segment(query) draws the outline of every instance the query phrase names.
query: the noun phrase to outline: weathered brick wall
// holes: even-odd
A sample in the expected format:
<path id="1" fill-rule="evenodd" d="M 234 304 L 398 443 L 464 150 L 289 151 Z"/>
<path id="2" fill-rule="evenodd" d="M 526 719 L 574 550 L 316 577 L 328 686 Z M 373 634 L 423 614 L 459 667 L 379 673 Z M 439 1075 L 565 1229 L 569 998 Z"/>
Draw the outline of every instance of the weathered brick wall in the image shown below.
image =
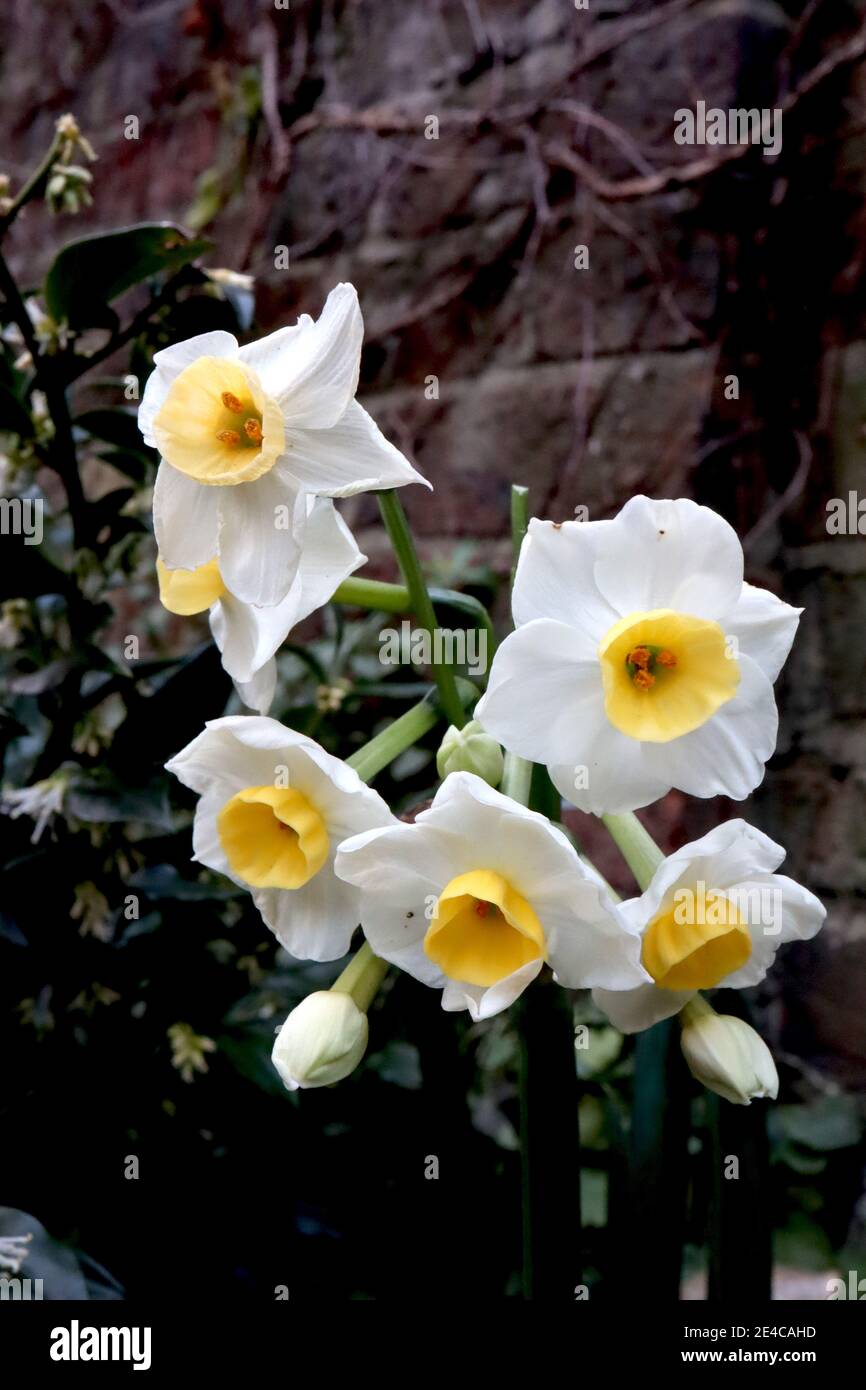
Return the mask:
<path id="1" fill-rule="evenodd" d="M 368 326 L 362 391 L 379 421 L 436 483 L 434 496 L 410 495 L 407 505 L 428 552 L 468 535 L 505 572 L 509 482 L 528 481 L 535 510 L 561 520 L 583 503 L 594 517 L 609 515 L 634 491 L 692 495 L 719 508 L 746 538 L 749 578 L 806 607 L 799 643 L 778 687 L 782 718 L 779 752 L 748 813 L 790 848 L 788 870 L 827 897 L 831 924 L 768 988 L 778 1042 L 851 1083 L 866 1086 L 866 868 L 864 654 L 866 564 L 863 538 L 826 535 L 825 500 L 864 488 L 863 191 L 865 147 L 857 124 L 864 97 L 860 5 L 783 6 L 589 0 L 587 12 L 564 0 L 348 0 L 277 8 L 234 0 L 175 5 L 15 6 L 20 25 L 7 26 L 0 99 L 17 175 L 44 143 L 54 116 L 71 107 L 100 150 L 93 226 L 165 216 L 183 218 L 205 169 L 221 207 L 208 229 L 217 243 L 216 261 L 257 274 L 261 320 L 271 326 L 317 308 L 338 278 L 358 285 Z M 710 106 L 786 106 L 780 159 L 676 146 L 673 111 L 702 99 Z M 672 795 L 651 817 L 671 843 L 700 832 L 729 809 Z M 33 212 L 21 228 L 17 248 L 43 265 L 64 229 Z M 374 562 L 386 563 L 371 498 L 355 499 L 345 510 Z M 251 118 L 240 94 L 246 83 L 262 91 L 262 113 Z M 138 116 L 140 139 L 123 139 L 123 116 Z M 274 269 L 274 246 L 289 246 L 289 271 Z M 589 246 L 589 269 L 574 268 L 576 245 Z M 739 399 L 726 400 L 723 380 L 738 376 Z"/>

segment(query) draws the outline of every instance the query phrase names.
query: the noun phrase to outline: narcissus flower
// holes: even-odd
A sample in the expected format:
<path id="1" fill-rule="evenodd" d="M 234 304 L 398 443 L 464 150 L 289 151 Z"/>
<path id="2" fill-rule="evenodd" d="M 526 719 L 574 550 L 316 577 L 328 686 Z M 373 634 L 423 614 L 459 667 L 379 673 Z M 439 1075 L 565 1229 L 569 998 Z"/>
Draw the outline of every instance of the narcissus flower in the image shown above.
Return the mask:
<path id="1" fill-rule="evenodd" d="M 139 411 L 139 426 L 146 442 L 162 454 L 154 494 L 154 522 L 159 550 L 168 569 L 197 569 L 217 556 L 223 579 L 233 594 L 244 602 L 265 605 L 280 603 L 293 583 L 301 552 L 294 516 L 302 491 L 332 497 L 426 481 L 382 434 L 366 411 L 355 401 L 364 326 L 354 287 L 341 283 L 331 293 L 317 322 L 304 314 L 297 322 L 243 348 L 227 331 L 211 331 L 156 353 Z"/>
<path id="2" fill-rule="evenodd" d="M 777 1098 L 779 1079 L 773 1057 L 764 1041 L 748 1023 L 735 1016 L 717 1014 L 704 1000 L 697 997 L 685 1006 L 682 1016 L 681 1047 L 688 1066 L 696 1080 L 712 1092 L 735 1104 L 748 1105 L 754 1099 Z"/>
<path id="3" fill-rule="evenodd" d="M 771 967 L 780 944 L 813 937 L 824 923 L 825 909 L 813 894 L 788 877 L 775 873 L 785 856 L 784 850 L 767 836 L 738 818 L 724 823 L 662 861 L 643 895 L 620 904 L 624 917 L 642 939 L 641 958 L 652 982 L 624 992 L 596 989 L 593 997 L 614 1025 L 625 1033 L 640 1031 L 679 1012 L 699 991 L 716 987 L 743 988 L 759 984 Z"/>
<path id="4" fill-rule="evenodd" d="M 325 752 L 317 743 L 267 717 L 231 716 L 209 722 L 199 736 L 165 766 L 199 796 L 193 831 L 194 858 L 249 890 L 265 922 L 292 955 L 325 962 L 345 955 L 359 920 L 359 892 L 333 873 L 336 849 L 343 840 L 362 831 L 391 824 L 394 819 L 385 802 L 347 764 Z"/>
<path id="5" fill-rule="evenodd" d="M 487 692 L 474 711 L 477 718 L 508 750 L 545 764 L 560 793 L 583 811 L 618 813 L 648 805 L 675 787 L 695 796 L 743 799 L 759 784 L 776 742 L 778 718 L 772 686 L 791 647 L 801 611 L 743 580 L 743 551 L 735 532 L 718 514 L 689 500 L 656 501 L 640 496 L 630 500 L 613 521 L 551 523 L 532 520 L 521 553 L 512 597 L 516 631 L 507 637 L 494 658 Z"/>
<path id="6" fill-rule="evenodd" d="M 343 520 L 329 499 L 303 498 L 308 511 L 298 569 L 288 593 L 280 603 L 267 608 L 245 604 L 227 590 L 216 558 L 192 571 L 168 569 L 160 557 L 157 561 L 160 597 L 164 607 L 177 614 L 188 615 L 209 610 L 210 628 L 222 655 L 223 666 L 232 677 L 243 703 L 265 715 L 274 696 L 276 677 L 275 654 L 294 626 L 329 600 L 340 583 L 366 561 Z"/>
<path id="7" fill-rule="evenodd" d="M 397 823 L 357 835 L 340 845 L 335 866 L 338 876 L 361 889 L 361 919 L 372 950 L 430 986 L 442 988 L 445 1010 L 468 1009 L 474 1019 L 486 1018 L 509 1006 L 548 962 L 559 982 L 571 988 L 604 984 L 609 989 L 628 989 L 649 978 L 639 963 L 640 943 L 635 928 L 627 925 L 600 879 L 580 860 L 565 835 L 543 817 L 494 790 L 473 773 L 454 772 L 442 784 L 429 809 L 419 814 L 413 825 Z"/>

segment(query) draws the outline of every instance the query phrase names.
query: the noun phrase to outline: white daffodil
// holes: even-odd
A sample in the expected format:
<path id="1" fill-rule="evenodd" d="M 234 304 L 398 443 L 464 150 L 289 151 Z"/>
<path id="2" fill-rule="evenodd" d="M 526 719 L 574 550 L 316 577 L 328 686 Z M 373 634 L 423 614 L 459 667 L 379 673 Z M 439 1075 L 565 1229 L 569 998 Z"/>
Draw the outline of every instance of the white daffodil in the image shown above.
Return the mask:
<path id="1" fill-rule="evenodd" d="M 276 687 L 276 653 L 293 627 L 329 600 L 340 583 L 366 561 L 331 500 L 306 497 L 308 512 L 298 568 L 288 593 L 280 603 L 270 607 L 257 607 L 244 603 L 226 589 L 217 557 L 192 571 L 167 569 L 160 556 L 157 560 L 160 600 L 169 611 L 185 616 L 208 610 L 212 635 L 222 655 L 223 666 L 234 681 L 238 693 L 246 705 L 264 715 L 270 707 Z"/>
<path id="2" fill-rule="evenodd" d="M 317 322 L 304 314 L 297 322 L 243 348 L 224 330 L 203 334 L 156 353 L 137 417 L 144 440 L 162 454 L 154 494 L 154 522 L 159 550 L 167 568 L 194 570 L 218 556 L 221 573 L 231 592 L 244 602 L 265 605 L 280 603 L 291 586 L 299 563 L 298 508 L 305 520 L 302 492 L 332 497 L 426 481 L 385 437 L 355 399 L 364 326 L 355 288 L 342 283 L 332 291 Z"/>
<path id="3" fill-rule="evenodd" d="M 546 765 L 559 792 L 583 811 L 619 813 L 648 805 L 675 787 L 695 796 L 743 799 L 762 781 L 765 763 L 775 749 L 778 719 L 772 686 L 791 647 L 801 611 L 743 580 L 743 551 L 734 530 L 717 514 L 686 499 L 657 501 L 640 496 L 629 501 L 613 521 L 552 523 L 532 521 L 521 552 L 513 593 L 514 632 L 506 638 L 494 658 L 487 691 L 474 716 L 509 750 Z"/>
<path id="4" fill-rule="evenodd" d="M 333 874 L 334 857 L 341 841 L 362 831 L 390 824 L 394 819 L 385 802 L 345 763 L 324 751 L 316 742 L 264 716 L 232 716 L 216 720 L 165 766 L 200 797 L 194 816 L 193 858 L 249 889 L 260 914 L 287 950 L 297 958 L 325 961 L 345 956 L 360 918 L 358 891 Z"/>
<path id="5" fill-rule="evenodd" d="M 640 942 L 636 930 L 626 924 L 601 880 L 581 862 L 565 835 L 541 816 L 496 791 L 474 774 L 456 771 L 448 776 L 429 807 L 411 824 L 397 823 L 354 836 L 339 847 L 335 868 L 338 876 L 361 889 L 361 920 L 372 951 L 431 986 L 443 988 L 442 1006 L 449 1011 L 468 1009 L 475 1020 L 488 1017 L 511 1005 L 548 962 L 564 986 L 627 989 L 648 978 L 639 963 Z"/>
<path id="6" fill-rule="evenodd" d="M 767 836 L 739 818 L 719 825 L 699 840 L 686 845 L 661 863 L 643 895 L 620 904 L 625 919 L 642 937 L 641 958 L 652 982 L 624 992 L 596 989 L 593 997 L 619 1031 L 633 1033 L 676 1014 L 700 991 L 716 987 L 743 988 L 759 984 L 771 967 L 779 946 L 789 941 L 810 939 L 818 932 L 826 915 L 823 906 L 813 894 L 788 877 L 775 873 L 785 856 L 784 850 Z"/>

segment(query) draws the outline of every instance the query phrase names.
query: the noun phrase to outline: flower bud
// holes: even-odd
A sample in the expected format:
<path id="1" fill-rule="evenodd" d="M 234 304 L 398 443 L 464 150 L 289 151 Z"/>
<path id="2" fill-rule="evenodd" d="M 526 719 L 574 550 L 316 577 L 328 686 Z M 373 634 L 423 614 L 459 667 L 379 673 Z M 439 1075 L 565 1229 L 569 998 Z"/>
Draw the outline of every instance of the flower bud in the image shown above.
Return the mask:
<path id="1" fill-rule="evenodd" d="M 717 1014 L 701 1000 L 702 1008 L 696 1011 L 688 1004 L 682 1015 L 681 1047 L 688 1065 L 694 1077 L 709 1090 L 736 1104 L 748 1105 L 755 1098 L 776 1098 L 778 1091 L 778 1075 L 771 1053 L 762 1039 L 749 1024 L 737 1017 Z"/>
<path id="2" fill-rule="evenodd" d="M 504 760 L 500 744 L 486 732 L 478 721 L 472 720 L 461 730 L 452 725 L 447 730 L 437 754 L 437 770 L 442 780 L 451 772 L 465 771 L 476 774 L 494 788 L 498 786 L 503 774 Z"/>
<path id="3" fill-rule="evenodd" d="M 280 1029 L 273 1048 L 272 1060 L 288 1090 L 305 1089 L 328 1085 L 344 1079 L 357 1067 L 365 1052 L 368 1039 L 368 1023 L 366 1014 L 360 1009 L 349 994 L 338 990 L 316 991 L 302 1001 L 289 1015 Z"/>

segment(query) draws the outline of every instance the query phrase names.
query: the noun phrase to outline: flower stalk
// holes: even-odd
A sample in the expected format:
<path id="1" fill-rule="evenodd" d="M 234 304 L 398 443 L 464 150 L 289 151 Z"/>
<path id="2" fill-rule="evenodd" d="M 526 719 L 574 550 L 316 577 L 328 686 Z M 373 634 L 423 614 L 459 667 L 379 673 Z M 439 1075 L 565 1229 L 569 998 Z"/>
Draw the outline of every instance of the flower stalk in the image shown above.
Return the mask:
<path id="1" fill-rule="evenodd" d="M 399 566 L 405 580 L 413 612 L 420 626 L 428 632 L 435 652 L 434 636 L 437 625 L 436 614 L 428 591 L 406 515 L 395 489 L 381 491 L 377 494 L 382 517 L 392 543 Z M 448 663 L 434 661 L 431 666 L 440 694 L 442 705 L 449 722 L 460 729 L 467 720 L 458 692 L 454 673 Z"/>
<path id="2" fill-rule="evenodd" d="M 389 969 L 389 964 L 375 955 L 366 940 L 361 947 L 331 987 L 332 992 L 340 992 L 350 995 L 361 1012 L 367 1012 Z"/>
<path id="3" fill-rule="evenodd" d="M 395 720 L 360 749 L 346 759 L 349 766 L 353 767 L 363 781 L 369 782 L 382 770 L 432 729 L 440 719 L 440 713 L 432 701 L 427 697 Z"/>
<path id="4" fill-rule="evenodd" d="M 632 811 L 624 814 L 605 814 L 600 818 L 626 861 L 642 892 L 646 890 L 658 866 L 663 862 L 664 856 L 652 837 Z"/>

